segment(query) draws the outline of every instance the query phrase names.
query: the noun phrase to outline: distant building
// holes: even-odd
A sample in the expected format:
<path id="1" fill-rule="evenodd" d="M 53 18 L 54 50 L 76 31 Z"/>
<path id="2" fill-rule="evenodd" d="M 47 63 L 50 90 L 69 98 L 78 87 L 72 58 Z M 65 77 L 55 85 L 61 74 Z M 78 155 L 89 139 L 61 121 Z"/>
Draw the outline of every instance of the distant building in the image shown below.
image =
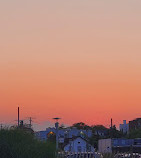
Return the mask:
<path id="1" fill-rule="evenodd" d="M 81 136 L 82 138 L 86 138 L 86 137 L 90 138 L 92 135 L 92 130 L 80 130 L 76 128 L 65 128 L 63 129 L 59 129 L 58 132 L 59 139 L 59 143 L 64 143 L 64 140 L 67 138 L 73 138 L 75 136 Z M 37 138 L 41 140 L 46 140 L 51 136 L 56 135 L 56 129 L 54 128 L 48 128 L 44 131 L 42 131 L 36 132 L 36 134 Z"/>
<path id="2" fill-rule="evenodd" d="M 131 146 L 134 144 L 134 140 L 132 139 L 126 139 L 122 138 L 124 139 L 120 138 L 120 139 L 115 138 L 113 139 L 102 139 L 98 141 L 98 151 L 101 153 L 109 153 L 116 152 L 114 153 L 119 152 L 126 152 L 130 151 Z"/>
<path id="3" fill-rule="evenodd" d="M 129 131 L 140 129 L 141 129 L 141 118 L 137 118 L 137 119 L 130 121 L 129 122 Z"/>
<path id="4" fill-rule="evenodd" d="M 126 123 L 126 120 L 123 120 L 123 124 L 120 124 L 120 128 L 119 126 L 120 131 L 122 131 L 124 133 L 128 133 L 129 131 L 129 124 Z"/>
<path id="5" fill-rule="evenodd" d="M 135 139 L 134 140 L 133 149 L 134 153 L 140 153 L 141 155 L 141 138 L 137 138 Z"/>
<path id="6" fill-rule="evenodd" d="M 75 137 L 68 140 L 68 141 L 64 146 L 64 151 L 67 152 L 94 152 L 95 151 L 93 146 L 89 144 L 88 144 L 87 140 L 83 139 L 85 138 L 79 137 Z"/>
<path id="7" fill-rule="evenodd" d="M 104 136 L 108 135 L 108 130 L 104 129 L 100 130 L 96 130 L 95 129 L 94 134 L 99 136 L 102 137 L 106 137 Z"/>
<path id="8" fill-rule="evenodd" d="M 141 138 L 136 139 L 132 139 L 118 138 L 114 138 L 112 139 L 100 139 L 98 142 L 98 151 L 101 153 L 122 153 L 131 151 L 132 152 L 141 153 Z"/>
<path id="9" fill-rule="evenodd" d="M 98 152 L 103 153 L 112 153 L 112 139 L 100 139 L 98 142 Z"/>

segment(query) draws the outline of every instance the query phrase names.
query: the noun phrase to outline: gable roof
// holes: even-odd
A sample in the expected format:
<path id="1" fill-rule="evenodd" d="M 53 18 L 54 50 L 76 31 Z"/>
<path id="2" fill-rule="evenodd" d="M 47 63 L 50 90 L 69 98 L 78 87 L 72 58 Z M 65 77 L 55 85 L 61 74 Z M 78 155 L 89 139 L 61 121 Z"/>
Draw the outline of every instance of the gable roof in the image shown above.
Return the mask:
<path id="1" fill-rule="evenodd" d="M 73 141 L 77 139 L 78 138 L 79 138 L 87 142 L 88 141 L 80 136 L 75 136 L 72 138 L 67 138 L 66 143 L 64 143 L 63 147 L 62 145 L 63 148 L 68 145 L 70 141 Z M 88 143 L 88 144 L 92 146 L 92 145 Z"/>
<path id="2" fill-rule="evenodd" d="M 86 139 L 80 136 L 74 136 L 71 138 L 66 138 L 65 140 L 66 142 L 73 141 L 78 138 L 80 138 L 85 141 L 88 141 Z"/>
<path id="3" fill-rule="evenodd" d="M 64 148 L 65 146 L 69 144 L 70 141 L 73 141 L 77 139 L 78 138 L 80 138 L 84 140 L 84 141 L 88 141 L 80 136 L 75 136 L 71 138 L 67 138 L 66 137 L 65 142 L 62 147 Z"/>

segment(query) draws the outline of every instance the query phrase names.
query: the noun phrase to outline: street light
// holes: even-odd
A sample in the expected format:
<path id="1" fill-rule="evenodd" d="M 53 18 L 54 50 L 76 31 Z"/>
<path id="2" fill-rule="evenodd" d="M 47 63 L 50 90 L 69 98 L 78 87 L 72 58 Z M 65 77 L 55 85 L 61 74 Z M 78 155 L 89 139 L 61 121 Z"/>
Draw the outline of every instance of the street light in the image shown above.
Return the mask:
<path id="1" fill-rule="evenodd" d="M 56 151 L 58 151 L 58 132 L 59 122 L 58 124 L 59 119 L 62 119 L 60 118 L 54 118 L 52 119 L 56 120 L 55 126 L 56 128 Z"/>

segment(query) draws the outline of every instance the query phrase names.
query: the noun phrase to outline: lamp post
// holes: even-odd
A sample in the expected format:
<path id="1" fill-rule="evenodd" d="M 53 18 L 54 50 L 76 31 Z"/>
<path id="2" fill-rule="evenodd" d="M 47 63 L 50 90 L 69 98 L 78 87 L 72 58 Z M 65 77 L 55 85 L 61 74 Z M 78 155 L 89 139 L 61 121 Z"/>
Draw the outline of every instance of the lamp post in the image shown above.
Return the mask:
<path id="1" fill-rule="evenodd" d="M 56 130 L 56 151 L 58 151 L 58 131 L 59 125 L 58 120 L 62 118 L 54 118 L 52 119 L 56 120 L 55 126 Z"/>

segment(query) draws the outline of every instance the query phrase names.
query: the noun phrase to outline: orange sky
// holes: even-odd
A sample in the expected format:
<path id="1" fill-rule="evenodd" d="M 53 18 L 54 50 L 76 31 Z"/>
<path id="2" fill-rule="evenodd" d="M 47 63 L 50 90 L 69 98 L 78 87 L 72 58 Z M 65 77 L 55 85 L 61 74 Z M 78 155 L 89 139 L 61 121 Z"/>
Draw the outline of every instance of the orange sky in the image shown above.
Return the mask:
<path id="1" fill-rule="evenodd" d="M 21 116 L 23 119 L 28 116 L 34 116 L 37 120 L 42 121 L 51 120 L 52 117 L 57 116 L 61 117 L 63 123 L 68 124 L 76 122 L 83 121 L 89 124 L 103 124 L 107 126 L 110 124 L 110 118 L 112 117 L 115 124 L 119 124 L 123 119 L 130 120 L 141 116 L 141 24 L 141 0 L 120 0 L 116 1 L 110 0 L 105 0 L 101 1 L 97 0 L 39 0 L 26 0 L 22 1 L 14 0 L 6 0 L 0 2 L 0 122 L 12 122 L 16 117 L 16 111 L 19 103 L 22 112 Z"/>

